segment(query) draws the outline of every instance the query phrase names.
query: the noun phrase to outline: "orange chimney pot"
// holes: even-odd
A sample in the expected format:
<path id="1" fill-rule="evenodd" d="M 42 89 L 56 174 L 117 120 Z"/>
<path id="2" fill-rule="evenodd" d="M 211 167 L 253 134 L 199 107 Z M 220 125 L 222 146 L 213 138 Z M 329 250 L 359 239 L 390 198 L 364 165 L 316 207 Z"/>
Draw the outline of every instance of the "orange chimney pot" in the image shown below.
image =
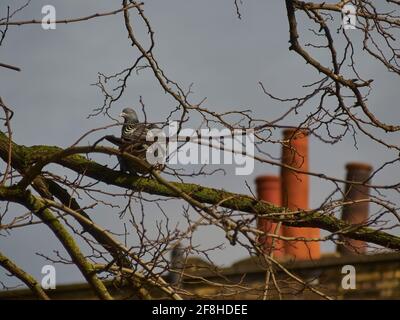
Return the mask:
<path id="1" fill-rule="evenodd" d="M 259 176 L 256 180 L 256 185 L 258 198 L 265 201 L 278 206 L 281 206 L 281 185 L 280 176 L 266 175 L 264 176 Z M 259 240 L 264 246 L 264 253 L 270 255 L 271 251 L 276 259 L 281 259 L 284 255 L 284 251 L 283 244 L 282 240 L 275 238 L 266 236 L 262 236 Z M 258 229 L 270 234 L 282 235 L 282 227 L 277 231 L 277 223 L 272 222 L 266 218 L 259 218 L 257 221 L 257 225 Z"/>
<path id="2" fill-rule="evenodd" d="M 291 210 L 308 209 L 309 205 L 309 175 L 296 172 L 285 166 L 287 166 L 307 172 L 309 168 L 308 141 L 309 132 L 305 130 L 293 129 L 286 129 L 283 133 L 284 142 L 282 148 L 282 164 L 285 165 L 281 167 L 281 189 L 282 205 Z M 320 258 L 320 243 L 315 241 L 284 241 L 285 254 L 297 260 L 312 260 Z M 308 228 L 290 227 L 284 226 L 282 231 L 284 236 L 289 237 L 320 238 L 320 230 L 317 228 Z"/>
<path id="3" fill-rule="evenodd" d="M 351 224 L 357 225 L 367 222 L 369 214 L 369 202 L 362 202 L 345 205 L 343 206 L 342 219 Z M 370 177 L 372 170 L 372 166 L 364 163 L 353 162 L 347 164 L 346 167 L 347 172 L 346 179 L 347 181 L 358 182 L 364 182 Z M 345 243 L 338 245 L 338 250 L 342 255 L 361 254 L 366 253 L 366 243 L 363 241 L 356 240 L 343 237 L 342 240 Z M 366 199 L 369 199 L 369 187 L 364 185 L 353 185 L 350 183 L 345 186 L 345 192 L 344 201 L 348 202 Z"/>

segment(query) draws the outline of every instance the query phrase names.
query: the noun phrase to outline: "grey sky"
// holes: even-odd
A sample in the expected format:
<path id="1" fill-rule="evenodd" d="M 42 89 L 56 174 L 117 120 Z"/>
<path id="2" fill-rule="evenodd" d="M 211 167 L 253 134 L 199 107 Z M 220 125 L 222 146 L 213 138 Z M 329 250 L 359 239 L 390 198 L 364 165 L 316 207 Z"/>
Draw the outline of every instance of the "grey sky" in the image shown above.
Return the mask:
<path id="1" fill-rule="evenodd" d="M 290 97 L 306 92 L 300 86 L 318 79 L 318 75 L 296 55 L 288 51 L 288 29 L 283 1 L 246 0 L 241 8 L 243 20 L 237 19 L 232 1 L 153 0 L 145 2 L 145 11 L 156 33 L 156 47 L 154 52 L 162 68 L 170 78 L 187 87 L 193 82 L 194 101 L 207 97 L 206 106 L 216 111 L 239 109 L 251 109 L 257 118 L 272 119 L 286 111 L 288 107 L 266 98 L 258 85 L 259 80 L 275 95 Z M 11 27 L 0 51 L 0 61 L 22 67 L 21 73 L 0 69 L 0 96 L 16 112 L 12 123 L 15 142 L 26 145 L 43 144 L 66 146 L 72 143 L 87 130 L 112 122 L 103 116 L 87 119 L 87 115 L 103 101 L 99 90 L 89 84 L 97 81 L 97 72 L 113 73 L 129 66 L 137 56 L 130 46 L 120 14 L 77 24 L 58 25 L 56 30 L 45 31 L 38 25 Z M 358 150 L 353 147 L 353 139 L 349 136 L 335 146 L 325 145 L 315 140 L 311 142 L 310 166 L 312 170 L 343 178 L 345 163 L 349 161 L 366 161 L 376 166 L 396 156 L 366 139 L 360 138 Z M 54 249 L 60 249 L 55 239 L 42 225 L 13 231 L 6 237 L 1 237 L 0 249 L 35 276 L 39 276 L 44 260 L 34 252 L 50 253 Z M 116 116 L 124 106 L 139 106 L 139 95 L 145 100 L 149 122 L 163 121 L 175 104 L 162 90 L 152 74 L 147 71 L 130 79 L 128 90 L 111 112 Z M 371 109 L 384 121 L 395 122 L 400 118 L 398 103 L 398 82 L 379 65 L 360 54 L 360 65 L 366 78 L 375 77 L 374 93 L 370 98 Z M 16 16 L 14 20 L 40 19 L 42 6 L 50 3 L 56 7 L 58 19 L 81 16 L 118 8 L 121 1 L 92 0 L 48 1 L 33 0 L 29 7 Z M 197 182 L 238 192 L 247 192 L 245 180 L 252 186 L 256 175 L 278 173 L 278 168 L 257 164 L 253 176 L 233 177 L 231 167 L 228 175 L 199 178 Z M 312 178 L 310 206 L 318 206 L 334 185 Z M 247 255 L 244 250 L 227 245 L 226 249 L 214 255 L 216 263 L 227 265 Z M 95 221 L 123 232 L 121 220 L 104 209 L 96 210 Z M 214 228 L 199 234 L 198 241 L 209 245 L 224 241 L 224 235 Z M 82 280 L 76 269 L 59 266 L 58 283 Z M 173 221 L 178 221 L 182 203 L 176 202 L 168 206 Z M 388 171 L 374 178 L 376 183 L 387 183 L 397 181 Z M 13 9 L 23 1 L 0 1 L 0 13 L 4 16 L 6 6 L 11 5 Z M 298 123 L 312 108 L 311 104 L 306 111 L 295 117 L 290 118 L 287 124 Z M 280 148 L 272 144 L 268 151 L 278 157 Z M 155 216 L 145 220 L 149 228 L 154 228 Z M 322 244 L 324 252 L 334 250 L 333 244 Z M 108 134 L 118 134 L 120 128 L 111 128 Z M 5 273 L 0 269 L 0 281 L 5 280 Z M 112 162 L 116 159 L 103 159 Z M 398 134 L 392 141 L 398 140 Z"/>

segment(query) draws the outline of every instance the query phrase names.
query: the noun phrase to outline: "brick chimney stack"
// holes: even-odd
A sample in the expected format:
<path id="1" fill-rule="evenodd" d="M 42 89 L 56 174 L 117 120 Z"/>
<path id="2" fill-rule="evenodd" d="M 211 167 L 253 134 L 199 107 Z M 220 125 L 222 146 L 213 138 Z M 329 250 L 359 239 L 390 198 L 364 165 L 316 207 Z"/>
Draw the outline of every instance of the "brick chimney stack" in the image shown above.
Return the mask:
<path id="1" fill-rule="evenodd" d="M 256 180 L 256 185 L 258 198 L 260 199 L 278 206 L 281 206 L 281 181 L 279 176 L 267 175 L 263 176 L 259 176 Z M 260 237 L 259 241 L 264 244 L 264 253 L 268 255 L 273 252 L 274 257 L 278 259 L 284 257 L 284 251 L 283 244 L 282 240 L 276 238 L 270 237 Z M 282 226 L 276 233 L 277 224 L 270 221 L 266 218 L 259 218 L 257 221 L 257 225 L 258 229 L 263 231 L 267 233 L 281 235 L 282 233 Z"/>
<path id="2" fill-rule="evenodd" d="M 354 225 L 365 223 L 368 219 L 369 213 L 369 202 L 362 202 L 360 203 L 349 204 L 343 206 L 342 219 Z M 372 168 L 369 164 L 353 162 L 355 163 L 348 163 L 346 166 L 347 173 L 346 180 L 356 182 L 363 182 L 367 180 L 371 174 Z M 364 241 L 350 239 L 343 237 L 344 244 L 339 244 L 337 250 L 343 255 L 362 254 L 366 252 L 366 245 Z M 369 199 L 369 187 L 362 185 L 357 185 L 347 184 L 345 187 L 345 193 L 344 200 L 345 202 L 365 199 Z"/>
<path id="3" fill-rule="evenodd" d="M 308 209 L 309 205 L 309 176 L 305 174 L 297 173 L 287 168 L 281 167 L 281 188 L 282 206 L 286 207 L 292 210 L 304 209 Z M 283 133 L 284 142 L 282 148 L 282 164 L 304 171 L 308 171 L 309 162 L 308 155 L 308 133 L 306 130 L 290 129 L 286 129 Z M 284 247 L 286 255 L 297 260 L 312 260 L 320 258 L 320 242 L 307 241 L 285 241 Z M 320 238 L 320 230 L 316 228 L 307 228 L 289 227 L 283 226 L 283 235 L 288 237 Z"/>

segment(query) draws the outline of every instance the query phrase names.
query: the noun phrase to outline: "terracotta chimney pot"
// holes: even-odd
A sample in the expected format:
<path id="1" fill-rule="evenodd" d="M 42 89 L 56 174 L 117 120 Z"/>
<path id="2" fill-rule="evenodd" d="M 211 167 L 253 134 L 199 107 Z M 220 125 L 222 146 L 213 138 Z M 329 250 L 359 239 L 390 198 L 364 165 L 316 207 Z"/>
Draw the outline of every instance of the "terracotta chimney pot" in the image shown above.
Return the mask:
<path id="1" fill-rule="evenodd" d="M 268 202 L 277 206 L 281 206 L 281 185 L 280 176 L 266 175 L 257 177 L 255 181 L 256 182 L 257 194 L 259 199 Z M 264 244 L 264 252 L 269 255 L 272 251 L 275 258 L 278 259 L 282 258 L 284 255 L 283 241 L 279 239 L 271 237 L 266 237 L 262 236 L 264 237 L 260 237 L 259 241 Z M 266 218 L 259 218 L 257 221 L 257 227 L 266 233 L 273 234 L 282 235 L 282 226 L 276 233 L 276 229 L 278 224 L 270 221 Z"/>
<path id="2" fill-rule="evenodd" d="M 351 224 L 357 225 L 361 225 L 366 222 L 367 222 L 369 214 L 369 202 L 363 202 L 359 203 L 355 203 L 346 205 L 343 206 L 342 219 Z M 347 173 L 346 180 L 356 182 L 364 182 L 370 177 L 373 167 L 365 163 L 352 162 L 347 164 L 346 167 Z M 349 183 L 345 187 L 344 200 L 345 202 L 369 199 L 369 187 L 364 185 L 353 185 Z M 344 237 L 340 240 L 346 242 L 338 246 L 338 251 L 343 255 L 362 254 L 366 252 L 366 243 L 362 241 L 350 239 Z"/>
<path id="3" fill-rule="evenodd" d="M 281 167 L 281 186 L 282 206 L 286 207 L 291 210 L 309 209 L 309 175 L 295 172 L 289 168 Z M 282 148 L 282 164 L 306 172 L 309 170 L 309 159 L 308 140 L 309 132 L 306 130 L 301 130 L 295 128 L 284 130 L 283 134 L 284 142 Z M 284 241 L 285 254 L 297 260 L 312 260 L 320 258 L 320 243 L 313 241 Z M 289 227 L 283 226 L 283 235 L 287 237 L 320 238 L 320 230 L 317 228 L 309 228 Z"/>

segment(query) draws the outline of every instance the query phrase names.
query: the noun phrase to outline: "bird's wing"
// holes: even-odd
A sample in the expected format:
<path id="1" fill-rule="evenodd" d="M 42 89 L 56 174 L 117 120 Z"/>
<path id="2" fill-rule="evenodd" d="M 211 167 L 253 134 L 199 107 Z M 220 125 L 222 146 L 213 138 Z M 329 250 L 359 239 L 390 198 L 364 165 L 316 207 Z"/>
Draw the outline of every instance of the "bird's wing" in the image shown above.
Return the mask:
<path id="1" fill-rule="evenodd" d="M 136 124 L 133 124 L 127 125 L 123 128 L 121 138 L 129 142 L 140 143 L 149 145 L 146 143 L 146 139 L 148 131 L 158 127 L 153 124 L 139 123 Z"/>
<path id="2" fill-rule="evenodd" d="M 153 142 L 146 140 L 147 134 L 149 130 L 153 129 L 158 128 L 155 124 L 138 123 L 127 125 L 123 128 L 121 138 L 123 142 L 120 146 L 120 151 L 126 152 L 143 160 L 146 161 L 146 154 L 149 147 Z M 135 166 L 122 158 L 120 160 L 121 169 L 122 171 L 137 172 L 141 173 L 140 169 Z"/>

